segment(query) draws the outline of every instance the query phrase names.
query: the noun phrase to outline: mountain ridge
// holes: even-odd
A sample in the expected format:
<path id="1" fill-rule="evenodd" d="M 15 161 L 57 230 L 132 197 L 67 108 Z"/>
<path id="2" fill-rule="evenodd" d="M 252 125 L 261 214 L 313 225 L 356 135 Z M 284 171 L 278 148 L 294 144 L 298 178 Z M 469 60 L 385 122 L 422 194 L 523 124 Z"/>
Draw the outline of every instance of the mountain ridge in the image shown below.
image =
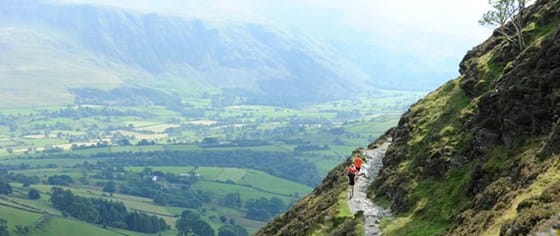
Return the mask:
<path id="1" fill-rule="evenodd" d="M 264 101 L 269 103 L 314 102 L 328 99 L 349 98 L 355 93 L 364 93 L 374 89 L 371 77 L 347 60 L 336 56 L 334 49 L 304 34 L 294 35 L 271 27 L 254 23 L 234 23 L 224 26 L 197 19 L 138 12 L 118 8 L 85 4 L 68 4 L 33 1 L 24 2 L 4 0 L 0 15 L 0 29 L 4 37 L 29 42 L 26 46 L 9 40 L 0 40 L 0 47 L 12 49 L 13 53 L 0 59 L 6 65 L 2 77 L 11 80 L 32 80 L 38 72 L 33 69 L 13 74 L 11 68 L 20 66 L 48 68 L 45 74 L 67 80 L 57 83 L 58 87 L 71 87 L 73 81 L 80 81 L 80 86 L 89 86 L 84 82 L 93 80 L 65 74 L 64 69 L 48 70 L 50 59 L 61 63 L 62 68 L 84 68 L 75 72 L 85 74 L 102 72 L 108 74 L 108 85 L 102 89 L 113 89 L 124 83 L 145 87 L 155 87 L 180 94 L 198 94 L 201 90 L 216 91 L 228 88 L 234 88 L 241 92 L 240 96 L 253 96 L 255 101 Z M 70 96 L 63 88 L 55 89 L 58 93 Z M 34 60 L 25 59 L 25 55 L 37 55 Z M 28 52 L 31 47 L 39 51 Z M 23 30 L 34 34 L 22 34 Z"/>

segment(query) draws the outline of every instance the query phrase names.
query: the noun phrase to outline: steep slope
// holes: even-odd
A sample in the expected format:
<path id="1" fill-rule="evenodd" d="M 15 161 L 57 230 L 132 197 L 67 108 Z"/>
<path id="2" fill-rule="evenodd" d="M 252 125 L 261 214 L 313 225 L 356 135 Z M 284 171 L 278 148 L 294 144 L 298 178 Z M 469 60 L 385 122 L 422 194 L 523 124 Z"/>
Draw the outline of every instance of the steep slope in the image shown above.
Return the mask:
<path id="1" fill-rule="evenodd" d="M 558 172 L 558 119 L 560 115 L 560 34 L 558 26 L 560 13 L 560 1 L 538 1 L 526 11 L 524 35 L 529 43 L 523 51 L 497 34 L 467 53 L 461 64 L 461 77 L 449 82 L 413 106 L 403 116 L 394 132 L 394 144 L 389 148 L 380 177 L 375 183 L 372 192 L 378 200 L 390 200 L 391 208 L 402 216 L 387 226 L 387 231 L 397 234 L 435 234 L 468 235 L 525 234 L 537 227 L 546 219 L 560 212 L 558 199 L 554 192 L 560 176 Z M 548 191 L 552 191 L 552 196 L 543 196 Z"/>
<path id="2" fill-rule="evenodd" d="M 379 203 L 389 205 L 396 214 L 396 218 L 382 223 L 384 232 L 390 235 L 526 235 L 532 232 L 554 232 L 559 225 L 560 201 L 560 46 L 560 0 L 541 0 L 526 9 L 524 31 L 528 46 L 521 51 L 516 44 L 510 43 L 497 33 L 467 53 L 460 66 L 461 77 L 450 81 L 415 104 L 403 115 L 397 127 L 388 132 L 393 141 L 386 154 L 380 175 L 371 187 L 370 196 Z M 360 213 L 343 219 L 334 217 L 331 212 L 339 212 L 343 205 L 332 199 L 325 203 L 324 199 L 341 198 L 339 189 L 345 189 L 342 174 L 344 163 L 331 172 L 318 189 L 295 205 L 296 207 L 272 221 L 260 232 L 276 232 L 280 235 L 288 235 L 284 229 L 294 227 L 291 231 L 299 235 L 309 235 L 321 228 L 325 234 L 335 234 L 343 229 L 351 234 L 357 234 L 361 219 Z M 312 216 L 312 219 L 301 219 L 300 215 Z M 331 207 L 318 207 L 324 204 Z M 297 232 L 298 223 L 302 226 Z"/>
<path id="3" fill-rule="evenodd" d="M 217 22 L 107 7 L 97 5 L 58 3 L 54 1 L 27 0 L 23 1 L 0 0 L 0 48 L 10 49 L 0 59 L 2 81 L 9 81 L 4 86 L 21 84 L 10 82 L 25 81 L 37 81 L 38 76 L 53 83 L 49 86 L 61 94 L 70 95 L 65 89 L 88 85 L 87 81 L 94 81 L 99 77 L 99 84 L 105 83 L 108 89 L 124 83 L 133 86 L 158 87 L 178 93 L 198 93 L 202 90 L 233 89 L 242 95 L 249 96 L 255 101 L 274 103 L 310 102 L 333 98 L 349 97 L 353 92 L 370 90 L 371 78 L 347 60 L 336 56 L 335 50 L 323 43 L 301 34 L 288 33 L 270 26 L 251 23 L 235 23 Z M 26 88 L 32 96 L 39 86 Z M 93 83 L 92 87 L 100 87 Z"/>
<path id="4" fill-rule="evenodd" d="M 289 210 L 272 220 L 255 234 L 264 236 L 275 235 L 346 235 L 350 236 L 363 234 L 364 213 L 360 211 L 356 214 L 352 214 L 347 202 L 348 180 L 346 176 L 346 169 L 350 164 L 353 156 L 358 153 L 362 153 L 362 149 L 356 149 L 348 159 L 330 171 L 321 184 L 314 191 L 297 202 Z M 387 134 L 377 140 L 375 145 L 381 145 L 387 141 Z M 374 144 L 369 147 L 374 148 Z"/>

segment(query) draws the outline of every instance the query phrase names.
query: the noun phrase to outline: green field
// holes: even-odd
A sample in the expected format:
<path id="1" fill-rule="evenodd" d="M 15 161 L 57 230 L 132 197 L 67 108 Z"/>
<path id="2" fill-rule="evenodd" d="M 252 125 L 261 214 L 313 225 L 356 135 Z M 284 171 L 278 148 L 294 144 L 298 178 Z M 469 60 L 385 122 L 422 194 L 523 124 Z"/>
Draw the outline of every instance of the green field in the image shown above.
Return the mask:
<path id="1" fill-rule="evenodd" d="M 42 166 L 46 166 L 50 164 L 54 164 L 58 167 L 70 167 L 79 164 L 84 163 L 82 162 L 87 161 L 90 163 L 95 163 L 97 159 L 87 158 L 88 159 L 82 158 L 68 159 L 68 158 L 38 159 L 5 158 L 0 160 L 0 164 L 9 165 L 7 164 L 14 165 L 19 165 Z"/>
<path id="2" fill-rule="evenodd" d="M 56 175 L 67 175 L 73 179 L 73 184 L 63 188 L 71 190 L 76 196 L 121 201 L 131 211 L 140 211 L 163 218 L 173 228 L 177 217 L 185 208 L 168 205 L 158 205 L 150 198 L 128 195 L 117 192 L 111 195 L 101 190 L 107 182 L 113 181 L 119 186 L 126 185 L 129 178 L 152 178 L 142 174 L 145 168 L 177 175 L 192 173 L 198 174 L 199 178 L 191 185 L 161 182 L 162 187 L 174 189 L 190 189 L 210 194 L 213 198 L 195 211 L 216 230 L 223 225 L 219 218 L 225 216 L 253 233 L 266 222 L 248 219 L 245 204 L 248 200 L 279 198 L 288 206 L 313 190 L 310 186 L 253 169 L 256 167 L 238 168 L 215 166 L 149 166 L 145 164 L 118 164 L 114 167 L 124 168 L 124 174 L 102 163 L 110 161 L 118 161 L 121 153 L 215 152 L 242 151 L 274 153 L 308 162 L 318 170 L 318 179 L 344 160 L 358 147 L 364 147 L 399 121 L 400 114 L 424 93 L 417 92 L 380 91 L 378 95 L 345 100 L 333 101 L 302 107 L 293 108 L 242 104 L 215 106 L 210 97 L 195 96 L 182 99 L 187 112 L 191 109 L 200 109 L 191 116 L 165 106 L 130 106 L 79 105 L 0 109 L 0 166 L 7 168 L 12 175 L 38 176 L 41 182 L 27 187 L 18 182 L 11 182 L 14 192 L 0 199 L 0 204 L 4 204 L 0 218 L 7 218 L 11 231 L 17 225 L 33 225 L 42 219 L 42 215 L 31 211 L 43 211 L 51 215 L 33 232 L 38 235 L 71 235 L 81 233 L 85 235 L 141 235 L 134 232 L 118 229 L 108 229 L 67 218 L 49 202 L 49 193 L 53 186 L 45 183 L 49 177 Z M 238 192 L 243 206 L 239 208 L 224 207 L 221 203 L 224 196 Z M 42 197 L 38 200 L 27 199 L 27 192 L 32 188 L 39 190 Z M 230 145 L 205 146 L 200 144 L 207 138 L 217 140 L 215 144 L 225 143 Z M 177 235 L 175 229 L 162 232 L 162 235 Z M 113 173 L 113 178 L 101 174 L 105 172 Z M 133 162 L 135 158 L 125 158 L 128 162 Z M 18 210 L 12 207 L 17 207 L 28 210 Z M 112 179 L 121 175 L 123 179 Z M 66 97 L 56 97 L 58 101 Z"/>
<path id="3" fill-rule="evenodd" d="M 37 213 L 21 210 L 16 209 L 12 207 L 8 207 L 4 205 L 0 205 L 0 218 L 7 219 L 8 221 L 8 230 L 15 230 L 17 224 L 23 226 L 28 225 L 32 225 L 40 219 L 42 215 L 39 213 Z M 0 203 L 5 204 L 1 202 Z"/>
<path id="4" fill-rule="evenodd" d="M 199 174 L 205 181 L 196 184 L 195 187 L 215 192 L 219 192 L 217 196 L 223 196 L 229 193 L 239 192 L 243 199 L 257 198 L 264 197 L 269 198 L 273 196 L 281 197 L 290 201 L 294 199 L 284 197 L 296 193 L 302 196 L 313 190 L 309 187 L 295 182 L 272 176 L 263 172 L 249 169 L 216 167 L 199 167 L 195 169 L 195 167 L 161 167 L 152 167 L 152 171 L 160 171 L 166 173 L 180 174 L 194 171 Z M 146 167 L 126 167 L 125 170 L 140 172 Z M 232 181 L 237 185 L 220 183 L 214 181 L 226 181 L 228 180 Z M 249 185 L 253 187 L 243 186 L 239 185 Z"/>
<path id="5" fill-rule="evenodd" d="M 238 183 L 243 184 L 247 184 L 270 192 L 274 192 L 288 194 L 297 193 L 302 196 L 308 193 L 312 190 L 311 188 L 302 184 L 297 183 L 269 175 L 259 171 L 249 170 L 243 177 L 243 179 Z"/>
<path id="6" fill-rule="evenodd" d="M 72 187 L 61 187 L 64 189 L 69 189 L 76 195 L 89 198 L 103 198 L 107 200 L 118 201 L 123 202 L 128 209 L 144 211 L 158 214 L 163 216 L 170 215 L 166 207 L 155 205 L 152 200 L 153 199 L 147 198 L 115 193 L 112 198 L 106 193 L 102 192 L 101 189 L 88 188 Z M 44 185 L 41 184 L 37 185 L 32 186 L 44 193 L 50 192 L 52 185 Z M 174 220 L 170 222 L 174 223 Z"/>
<path id="7" fill-rule="evenodd" d="M 93 235 L 122 236 L 124 232 L 127 235 L 143 235 L 145 234 L 136 233 L 131 231 L 127 231 L 111 229 L 104 229 L 98 226 L 85 223 L 80 221 L 57 217 L 48 221 L 48 223 L 39 230 L 37 230 L 37 235 L 52 236 L 60 236 L 62 231 L 66 235 Z"/>
<path id="8" fill-rule="evenodd" d="M 198 181 L 194 186 L 199 189 L 202 189 L 207 191 L 214 192 L 216 196 L 221 197 L 225 196 L 229 193 L 239 193 L 242 200 L 265 198 L 277 197 L 281 199 L 286 203 L 295 198 L 291 197 L 280 196 L 276 194 L 264 192 L 253 188 L 237 185 L 221 183 L 210 181 Z"/>
<path id="9" fill-rule="evenodd" d="M 297 199 L 296 197 L 284 195 L 296 193 L 301 196 L 311 191 L 311 187 L 269 175 L 263 172 L 248 169 L 213 167 L 173 167 L 153 167 L 152 170 L 179 174 L 194 170 L 205 179 L 196 183 L 193 188 L 214 192 L 217 197 L 222 197 L 230 193 L 239 193 L 243 201 L 253 199 L 278 197 L 288 205 Z M 164 218 L 169 225 L 174 225 L 177 218 L 173 216 L 181 213 L 184 208 L 178 208 L 155 205 L 151 199 L 116 193 L 112 197 L 101 191 L 100 187 L 75 185 L 70 187 L 62 187 L 70 190 L 76 195 L 88 198 L 102 198 L 113 201 L 122 201 L 129 210 L 138 210 Z M 52 207 L 48 201 L 48 195 L 53 185 L 38 184 L 30 186 L 40 191 L 42 198 L 38 200 L 30 200 L 25 197 L 29 187 L 18 187 L 18 183 L 13 183 L 14 191 L 7 199 L 12 203 L 16 202 L 21 205 L 29 206 L 33 209 L 40 209 L 54 216 L 61 216 L 61 212 Z M 251 232 L 255 232 L 264 222 L 246 219 L 243 212 L 239 209 L 222 208 L 207 204 L 205 212 L 201 212 L 202 217 L 207 221 L 217 230 L 223 224 L 217 219 L 220 215 L 235 219 L 237 223 L 243 225 Z M 80 173 L 58 168 L 53 169 L 43 168 L 44 169 L 24 170 L 13 173 L 34 174 L 46 177 L 47 176 L 64 174 L 76 177 Z M 64 224 L 58 221 L 50 221 L 45 227 L 41 229 L 40 234 L 50 235 L 60 231 L 59 224 Z M 42 215 L 33 213 L 14 211 L 19 214 L 15 218 L 26 220 L 25 224 L 17 222 L 22 225 L 30 225 L 30 220 L 19 215 L 24 214 L 35 216 L 32 220 L 36 220 Z M 145 167 L 126 167 L 127 171 L 141 172 Z M 88 232 L 99 230 L 93 225 L 81 223 L 88 226 Z M 80 222 L 74 221 L 62 221 L 79 227 Z M 235 181 L 233 185 L 214 181 L 228 181 Z M 109 231 L 113 233 L 118 231 Z"/>

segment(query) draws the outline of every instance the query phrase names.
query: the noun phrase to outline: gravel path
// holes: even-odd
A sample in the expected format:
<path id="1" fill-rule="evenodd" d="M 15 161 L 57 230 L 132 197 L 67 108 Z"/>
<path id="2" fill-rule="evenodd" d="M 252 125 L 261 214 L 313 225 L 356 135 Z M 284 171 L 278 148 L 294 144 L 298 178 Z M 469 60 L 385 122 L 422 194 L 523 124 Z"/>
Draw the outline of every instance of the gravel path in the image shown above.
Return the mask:
<path id="1" fill-rule="evenodd" d="M 373 181 L 382 166 L 382 159 L 391 141 L 389 141 L 374 149 L 368 149 L 364 151 L 365 159 L 361 169 L 359 178 L 354 187 L 354 196 L 350 199 L 348 199 L 348 204 L 351 211 L 354 214 L 359 211 L 363 211 L 365 220 L 364 224 L 365 228 L 365 235 L 367 236 L 382 235 L 379 223 L 383 217 L 392 217 L 390 210 L 380 207 L 367 198 L 367 191 L 368 187 Z"/>

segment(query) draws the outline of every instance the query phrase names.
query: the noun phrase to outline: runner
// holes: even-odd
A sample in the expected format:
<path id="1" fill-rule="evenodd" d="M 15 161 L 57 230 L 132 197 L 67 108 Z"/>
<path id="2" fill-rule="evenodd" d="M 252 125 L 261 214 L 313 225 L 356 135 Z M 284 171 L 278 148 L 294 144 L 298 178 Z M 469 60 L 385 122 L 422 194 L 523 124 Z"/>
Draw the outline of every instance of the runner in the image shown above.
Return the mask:
<path id="1" fill-rule="evenodd" d="M 347 175 L 349 180 L 349 198 L 352 198 L 354 194 L 354 190 L 355 178 L 357 171 L 353 163 L 348 167 L 347 171 Z"/>
<path id="2" fill-rule="evenodd" d="M 355 167 L 357 171 L 356 182 L 358 177 L 360 175 L 360 171 L 362 164 L 362 160 L 360 156 L 360 154 L 358 154 L 355 159 L 354 161 Z"/>

